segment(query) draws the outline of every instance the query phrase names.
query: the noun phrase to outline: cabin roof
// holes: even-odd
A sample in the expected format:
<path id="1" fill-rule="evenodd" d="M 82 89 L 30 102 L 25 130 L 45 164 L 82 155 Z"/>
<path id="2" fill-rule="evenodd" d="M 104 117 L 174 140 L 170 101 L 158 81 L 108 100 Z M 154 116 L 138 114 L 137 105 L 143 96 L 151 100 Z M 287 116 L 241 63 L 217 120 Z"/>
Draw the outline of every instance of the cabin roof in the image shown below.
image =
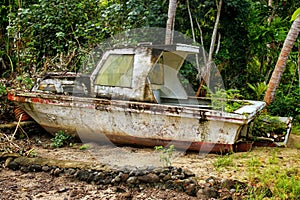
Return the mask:
<path id="1" fill-rule="evenodd" d="M 116 46 L 113 47 L 106 50 L 109 50 L 120 49 L 124 50 L 132 48 L 145 47 L 151 49 L 158 49 L 164 51 L 168 51 L 173 52 L 177 51 L 178 52 L 184 52 L 189 54 L 193 54 L 201 52 L 199 46 L 192 45 L 179 43 L 166 45 L 164 44 L 153 44 L 150 42 L 141 42 L 143 43 L 139 43 L 136 45 L 132 45 L 128 44 Z"/>
<path id="2" fill-rule="evenodd" d="M 192 54 L 199 53 L 199 47 L 197 46 L 184 44 L 178 43 L 176 44 L 164 45 L 160 45 L 144 44 L 140 44 L 140 46 L 143 46 L 154 49 L 160 49 L 166 51 L 171 51 L 171 52 L 175 51 L 179 51 L 189 53 L 194 53 Z"/>

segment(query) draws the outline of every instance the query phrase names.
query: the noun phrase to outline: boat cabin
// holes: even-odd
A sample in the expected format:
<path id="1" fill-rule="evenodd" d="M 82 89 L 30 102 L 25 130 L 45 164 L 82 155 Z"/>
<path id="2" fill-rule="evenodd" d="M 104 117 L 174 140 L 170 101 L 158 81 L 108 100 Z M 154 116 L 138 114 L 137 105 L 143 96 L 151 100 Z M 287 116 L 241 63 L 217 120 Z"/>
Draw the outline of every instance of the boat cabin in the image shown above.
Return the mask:
<path id="1" fill-rule="evenodd" d="M 173 45 L 140 45 L 136 47 L 116 48 L 106 51 L 90 77 L 91 83 L 91 96 L 96 97 L 130 100 L 144 102 L 161 103 L 162 99 L 188 99 L 188 96 L 177 75 L 186 58 L 190 54 L 194 54 L 199 53 L 199 48 L 195 46 L 180 44 L 175 44 Z"/>

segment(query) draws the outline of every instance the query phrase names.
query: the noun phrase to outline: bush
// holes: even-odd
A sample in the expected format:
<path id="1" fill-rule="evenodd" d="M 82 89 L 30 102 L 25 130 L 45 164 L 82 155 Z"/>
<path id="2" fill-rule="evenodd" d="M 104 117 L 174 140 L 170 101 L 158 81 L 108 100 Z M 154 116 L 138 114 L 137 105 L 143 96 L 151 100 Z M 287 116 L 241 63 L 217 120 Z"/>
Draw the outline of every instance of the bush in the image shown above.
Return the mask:
<path id="1" fill-rule="evenodd" d="M 270 115 L 279 116 L 284 116 L 289 117 L 289 116 L 293 117 L 293 122 L 295 123 L 299 123 L 300 121 L 300 119 L 298 115 L 300 115 L 300 108 L 299 110 L 300 104 L 300 89 L 298 88 L 299 89 L 295 90 L 289 94 L 287 95 L 286 95 L 281 91 L 279 91 L 277 92 L 275 101 L 271 103 L 268 107 L 268 111 Z"/>

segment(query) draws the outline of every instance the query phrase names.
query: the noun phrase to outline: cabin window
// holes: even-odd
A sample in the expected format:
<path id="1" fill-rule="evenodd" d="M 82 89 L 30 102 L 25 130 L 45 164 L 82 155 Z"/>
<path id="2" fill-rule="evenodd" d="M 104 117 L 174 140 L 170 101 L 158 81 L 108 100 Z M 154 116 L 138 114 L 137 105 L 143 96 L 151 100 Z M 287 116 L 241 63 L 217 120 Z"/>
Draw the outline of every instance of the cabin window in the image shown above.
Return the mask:
<path id="1" fill-rule="evenodd" d="M 170 52 L 164 51 L 166 52 L 162 52 L 156 63 L 154 65 L 149 74 L 149 80 L 151 84 L 151 88 L 158 103 L 160 100 L 160 98 L 179 99 L 187 99 L 187 95 L 178 77 L 178 71 L 182 65 L 186 56 L 186 53 L 176 52 Z"/>
<path id="2" fill-rule="evenodd" d="M 156 63 L 155 64 L 151 71 L 150 70 L 149 76 L 151 84 L 159 85 L 163 85 L 164 83 L 164 74 L 163 63 L 164 65 L 163 60 L 163 56 L 160 56 L 160 57 Z"/>
<path id="3" fill-rule="evenodd" d="M 107 59 L 97 75 L 95 82 L 95 84 L 100 85 L 112 86 L 127 87 L 131 87 L 132 82 L 133 66 L 134 55 L 119 55 L 115 54 L 117 55 L 109 55 Z"/>

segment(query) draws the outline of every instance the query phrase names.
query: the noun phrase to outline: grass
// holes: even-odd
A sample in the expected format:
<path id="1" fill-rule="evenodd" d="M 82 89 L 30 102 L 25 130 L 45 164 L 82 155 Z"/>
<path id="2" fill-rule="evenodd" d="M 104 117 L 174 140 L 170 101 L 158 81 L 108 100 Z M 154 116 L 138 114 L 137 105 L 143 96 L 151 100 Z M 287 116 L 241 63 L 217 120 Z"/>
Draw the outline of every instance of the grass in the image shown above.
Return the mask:
<path id="1" fill-rule="evenodd" d="M 300 149 L 300 143 L 296 143 L 294 144 L 295 148 Z"/>
<path id="2" fill-rule="evenodd" d="M 92 147 L 88 144 L 84 144 L 80 146 L 79 149 L 82 150 L 86 150 L 91 148 Z"/>
<path id="3" fill-rule="evenodd" d="M 293 124 L 292 131 L 291 130 L 292 134 L 299 135 L 300 135 L 300 124 Z"/>
<path id="4" fill-rule="evenodd" d="M 217 160 L 213 162 L 213 166 L 219 171 L 221 168 L 225 167 L 232 166 L 234 165 L 233 160 L 233 156 L 231 155 L 225 154 L 227 155 L 221 156 L 218 158 L 217 159 Z"/>
<path id="5" fill-rule="evenodd" d="M 282 199 L 300 199 L 300 181 L 299 172 L 297 169 L 293 168 L 287 169 L 283 169 L 277 166 L 269 166 L 256 176 L 256 184 L 259 184 L 259 187 L 266 188 L 270 188 L 270 189 L 272 193 L 272 197 Z M 254 193 L 257 197 L 259 195 L 258 192 Z"/>
<path id="6" fill-rule="evenodd" d="M 247 167 L 250 168 L 256 168 L 260 166 L 261 164 L 260 160 L 256 157 L 252 157 L 251 159 L 247 161 Z"/>
<path id="7" fill-rule="evenodd" d="M 226 173 L 235 175 L 236 179 L 241 180 L 248 183 L 249 187 L 249 192 L 248 199 L 275 199 L 273 200 L 281 199 L 285 200 L 289 199 L 293 200 L 300 199 L 300 152 L 298 149 L 280 148 L 257 148 L 250 152 L 240 153 L 235 153 L 230 155 L 218 156 L 213 163 L 214 168 L 220 173 L 226 172 Z M 241 179 L 243 175 L 244 180 Z"/>
<path id="8" fill-rule="evenodd" d="M 269 165 L 270 164 L 278 164 L 278 156 L 276 151 L 275 150 L 272 154 L 272 156 L 268 158 Z"/>

